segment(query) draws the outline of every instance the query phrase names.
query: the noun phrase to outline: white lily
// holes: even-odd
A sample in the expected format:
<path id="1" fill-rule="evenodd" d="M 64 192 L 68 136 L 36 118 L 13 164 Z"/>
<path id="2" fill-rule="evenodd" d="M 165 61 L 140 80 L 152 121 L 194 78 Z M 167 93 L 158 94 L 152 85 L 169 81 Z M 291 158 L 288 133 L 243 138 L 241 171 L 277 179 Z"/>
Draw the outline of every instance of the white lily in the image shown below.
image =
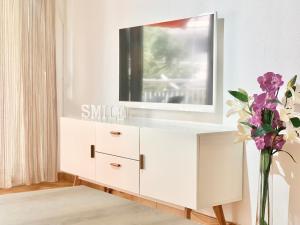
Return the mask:
<path id="1" fill-rule="evenodd" d="M 279 105 L 279 107 L 280 119 L 286 123 L 290 121 L 290 118 L 297 117 L 299 117 L 300 116 L 299 112 L 296 112 L 296 105 L 295 101 L 294 101 L 296 97 L 292 97 L 287 99 L 284 98 L 282 102 L 283 102 L 283 105 Z M 293 96 L 295 96 L 294 93 Z"/>
<path id="2" fill-rule="evenodd" d="M 229 111 L 227 112 L 226 116 L 228 117 L 232 115 L 237 114 L 239 115 L 239 121 L 247 121 L 250 117 L 251 116 L 247 111 L 247 107 L 248 107 L 247 103 L 236 100 L 229 100 L 225 103 L 230 107 L 231 107 Z"/>
<path id="3" fill-rule="evenodd" d="M 295 102 L 296 104 L 300 104 L 300 86 L 298 85 L 297 85 L 295 93 Z"/>
<path id="4" fill-rule="evenodd" d="M 292 109 L 288 109 L 283 107 L 284 108 L 281 108 L 279 109 L 280 119 L 285 122 L 288 123 L 290 119 L 292 116 L 293 113 L 294 115 L 294 111 Z"/>
<path id="5" fill-rule="evenodd" d="M 288 87 L 287 89 L 291 92 L 292 97 L 289 98 L 287 103 L 291 106 L 291 105 L 300 104 L 300 86 L 297 86 L 295 91 L 292 87 Z"/>
<path id="6" fill-rule="evenodd" d="M 226 103 L 230 108 L 226 115 L 228 117 L 237 113 L 244 108 L 243 107 L 241 104 L 239 104 L 241 103 L 235 100 L 227 100 Z"/>
<path id="7" fill-rule="evenodd" d="M 300 143 L 300 139 L 299 134 L 300 131 L 299 128 L 294 128 L 294 126 L 289 122 L 290 123 L 286 123 L 286 129 L 281 131 L 280 134 L 284 135 L 284 139 L 289 142 L 292 143 Z"/>
<path id="8" fill-rule="evenodd" d="M 296 101 L 300 100 L 300 97 L 296 90 L 296 93 L 293 88 L 289 87 L 288 86 L 288 90 L 289 90 L 293 96 L 287 99 L 285 97 L 283 100 L 284 105 L 280 105 L 279 108 L 280 119 L 284 122 L 285 122 L 285 126 L 286 128 L 279 133 L 283 134 L 285 140 L 291 143 L 300 143 L 300 138 L 299 136 L 300 132 L 300 128 L 295 128 L 292 123 L 290 119 L 296 117 L 300 118 L 300 117 L 299 113 L 295 111 L 295 107 Z"/>
<path id="9" fill-rule="evenodd" d="M 251 140 L 251 134 L 250 127 L 245 126 L 240 124 L 239 123 L 237 127 L 238 129 L 237 137 L 234 142 L 237 143 L 243 142 L 249 140 Z"/>

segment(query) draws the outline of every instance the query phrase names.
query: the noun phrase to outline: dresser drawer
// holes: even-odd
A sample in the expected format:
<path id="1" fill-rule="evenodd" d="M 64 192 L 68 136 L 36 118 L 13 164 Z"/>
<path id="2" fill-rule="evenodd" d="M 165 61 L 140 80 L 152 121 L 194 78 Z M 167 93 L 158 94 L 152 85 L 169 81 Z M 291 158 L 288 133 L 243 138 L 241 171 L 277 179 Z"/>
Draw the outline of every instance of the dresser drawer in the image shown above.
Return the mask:
<path id="1" fill-rule="evenodd" d="M 113 124 L 97 123 L 96 128 L 96 151 L 99 152 L 127 158 L 139 160 L 139 127 L 121 125 Z"/>
<path id="2" fill-rule="evenodd" d="M 96 180 L 102 184 L 114 187 L 133 193 L 139 194 L 139 161 L 127 159 L 119 157 L 104 154 L 100 153 L 96 153 Z"/>

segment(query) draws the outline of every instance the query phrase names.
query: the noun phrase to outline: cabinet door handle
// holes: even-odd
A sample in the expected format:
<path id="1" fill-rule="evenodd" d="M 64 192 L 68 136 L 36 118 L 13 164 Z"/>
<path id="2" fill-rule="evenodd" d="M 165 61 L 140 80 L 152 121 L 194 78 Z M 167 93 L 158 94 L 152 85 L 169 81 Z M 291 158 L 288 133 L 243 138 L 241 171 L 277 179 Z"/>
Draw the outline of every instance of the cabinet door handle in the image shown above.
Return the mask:
<path id="1" fill-rule="evenodd" d="M 145 168 L 145 158 L 143 154 L 142 153 L 139 157 L 139 164 L 140 170 L 146 169 Z"/>
<path id="2" fill-rule="evenodd" d="M 111 166 L 114 167 L 120 168 L 121 166 L 121 164 L 115 163 L 110 163 Z"/>
<path id="3" fill-rule="evenodd" d="M 91 145 L 90 150 L 91 148 L 91 158 L 95 158 L 95 145 Z"/>
<path id="4" fill-rule="evenodd" d="M 120 136 L 122 133 L 118 131 L 112 131 L 109 133 L 113 136 Z"/>

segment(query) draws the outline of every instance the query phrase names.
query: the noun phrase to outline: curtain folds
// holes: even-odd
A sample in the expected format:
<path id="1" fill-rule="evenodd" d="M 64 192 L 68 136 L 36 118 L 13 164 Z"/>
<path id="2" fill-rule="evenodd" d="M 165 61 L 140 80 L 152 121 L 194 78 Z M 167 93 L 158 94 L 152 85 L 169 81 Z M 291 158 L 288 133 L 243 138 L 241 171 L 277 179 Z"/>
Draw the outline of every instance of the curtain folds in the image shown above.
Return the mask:
<path id="1" fill-rule="evenodd" d="M 5 188 L 18 185 L 36 183 L 44 181 L 52 182 L 56 180 L 57 172 L 57 110 L 55 62 L 55 0 L 1 0 L 0 3 L 0 188 Z"/>

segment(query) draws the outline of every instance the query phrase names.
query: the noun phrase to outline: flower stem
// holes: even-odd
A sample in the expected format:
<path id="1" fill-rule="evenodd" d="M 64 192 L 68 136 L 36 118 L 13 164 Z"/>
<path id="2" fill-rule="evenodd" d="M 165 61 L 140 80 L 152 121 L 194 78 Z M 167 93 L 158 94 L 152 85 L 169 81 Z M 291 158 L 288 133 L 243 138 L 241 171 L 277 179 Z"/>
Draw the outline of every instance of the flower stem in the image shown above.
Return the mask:
<path id="1" fill-rule="evenodd" d="M 262 150 L 261 155 L 260 175 L 261 177 L 261 186 L 260 190 L 261 192 L 260 196 L 261 198 L 259 202 L 260 202 L 260 210 L 259 221 L 259 225 L 269 225 L 269 217 L 270 217 L 269 213 L 269 209 L 267 211 L 268 215 L 267 216 L 267 221 L 265 221 L 266 217 L 266 215 L 267 203 L 269 208 L 269 181 L 270 169 L 272 161 L 272 151 L 268 149 L 264 149 L 266 150 Z"/>

